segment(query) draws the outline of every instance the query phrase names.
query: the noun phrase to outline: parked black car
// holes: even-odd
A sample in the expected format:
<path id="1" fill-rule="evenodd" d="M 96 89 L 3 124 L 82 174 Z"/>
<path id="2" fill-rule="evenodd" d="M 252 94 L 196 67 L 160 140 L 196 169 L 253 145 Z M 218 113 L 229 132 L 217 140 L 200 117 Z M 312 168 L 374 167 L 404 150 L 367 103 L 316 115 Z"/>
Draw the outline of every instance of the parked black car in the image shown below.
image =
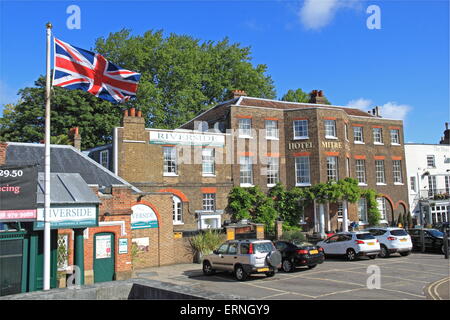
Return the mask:
<path id="1" fill-rule="evenodd" d="M 315 267 L 318 264 L 322 264 L 325 258 L 324 253 L 322 248 L 307 242 L 300 242 L 279 241 L 275 241 L 275 246 L 280 252 L 282 256 L 282 270 L 286 272 L 291 272 L 298 266 L 306 266 L 311 269 Z"/>
<path id="2" fill-rule="evenodd" d="M 444 244 L 443 239 L 444 233 L 436 229 L 424 229 L 425 233 L 424 238 L 425 246 L 425 250 L 434 251 L 438 251 L 444 254 Z M 421 237 L 421 229 L 411 229 L 407 231 L 410 234 L 414 249 L 421 250 L 422 246 Z M 448 237 L 447 239 L 449 242 L 450 247 L 450 240 Z"/>

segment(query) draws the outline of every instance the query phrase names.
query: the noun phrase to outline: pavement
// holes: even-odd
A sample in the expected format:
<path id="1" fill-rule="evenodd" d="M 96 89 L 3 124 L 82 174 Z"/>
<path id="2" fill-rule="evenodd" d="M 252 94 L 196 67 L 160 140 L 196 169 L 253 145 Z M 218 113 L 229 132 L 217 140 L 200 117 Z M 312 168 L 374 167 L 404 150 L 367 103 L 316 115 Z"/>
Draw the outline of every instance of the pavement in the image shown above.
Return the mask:
<path id="1" fill-rule="evenodd" d="M 156 280 L 209 291 L 224 294 L 236 295 L 246 299 L 295 300 L 326 300 L 330 299 L 349 300 L 422 300 L 428 299 L 441 300 L 449 300 L 450 262 L 443 255 L 430 253 L 413 253 L 405 258 L 395 254 L 385 259 L 378 258 L 373 260 L 363 257 L 358 260 L 350 262 L 343 259 L 328 259 L 314 269 L 300 268 L 291 273 L 278 272 L 274 277 L 268 278 L 263 275 L 252 275 L 247 281 L 241 282 L 237 281 L 231 273 L 219 272 L 211 276 L 202 275 L 201 264 L 182 264 L 135 270 L 135 277 Z"/>

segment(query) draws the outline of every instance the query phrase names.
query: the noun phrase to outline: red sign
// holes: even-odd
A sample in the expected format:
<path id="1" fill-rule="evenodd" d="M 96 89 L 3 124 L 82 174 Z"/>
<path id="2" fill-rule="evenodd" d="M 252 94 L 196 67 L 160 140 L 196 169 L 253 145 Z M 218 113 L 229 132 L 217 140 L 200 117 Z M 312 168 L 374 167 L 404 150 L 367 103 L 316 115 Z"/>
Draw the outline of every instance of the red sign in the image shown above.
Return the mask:
<path id="1" fill-rule="evenodd" d="M 37 212 L 36 208 L 31 210 L 0 210 L 0 221 L 3 220 L 23 220 L 27 219 L 31 220 L 35 220 L 37 216 Z"/>

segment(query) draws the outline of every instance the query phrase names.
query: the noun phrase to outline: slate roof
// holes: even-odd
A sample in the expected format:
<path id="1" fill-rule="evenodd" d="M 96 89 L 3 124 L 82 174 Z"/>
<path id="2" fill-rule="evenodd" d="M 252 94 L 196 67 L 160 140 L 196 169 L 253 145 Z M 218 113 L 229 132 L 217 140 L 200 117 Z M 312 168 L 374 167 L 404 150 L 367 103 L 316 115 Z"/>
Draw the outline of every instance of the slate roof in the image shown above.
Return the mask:
<path id="1" fill-rule="evenodd" d="M 50 178 L 51 187 L 50 188 L 50 199 L 52 204 L 88 204 L 101 203 L 98 198 L 78 173 L 51 173 Z M 37 201 L 38 204 L 44 204 L 44 199 L 45 181 L 43 172 L 38 172 Z"/>
<path id="2" fill-rule="evenodd" d="M 349 115 L 355 116 L 372 117 L 370 118 L 376 117 L 371 114 L 362 110 L 358 109 L 338 106 L 317 104 L 311 103 L 306 103 L 286 102 L 282 101 L 265 99 L 248 97 L 244 97 L 236 104 L 242 106 L 264 107 L 268 108 L 285 109 L 292 109 L 315 108 L 320 107 L 341 109 Z"/>
<path id="3" fill-rule="evenodd" d="M 99 185 L 100 188 L 105 187 L 109 187 L 113 185 L 123 185 L 130 186 L 136 192 L 140 193 L 141 191 L 135 187 L 73 147 L 68 145 L 51 145 L 51 173 L 78 173 L 85 182 L 89 185 Z M 38 164 L 38 172 L 44 172 L 44 157 L 45 151 L 44 144 L 21 143 L 13 142 L 7 142 L 8 146 L 6 150 L 6 165 L 15 165 Z"/>

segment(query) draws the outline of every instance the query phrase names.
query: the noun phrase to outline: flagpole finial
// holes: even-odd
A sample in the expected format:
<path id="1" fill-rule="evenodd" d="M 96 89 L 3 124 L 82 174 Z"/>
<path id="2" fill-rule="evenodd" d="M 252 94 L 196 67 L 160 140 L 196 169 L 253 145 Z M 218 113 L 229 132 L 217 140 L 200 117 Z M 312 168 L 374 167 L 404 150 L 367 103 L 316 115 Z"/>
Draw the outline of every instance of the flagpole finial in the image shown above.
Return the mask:
<path id="1" fill-rule="evenodd" d="M 47 22 L 46 24 L 46 28 L 48 29 L 52 29 L 52 23 L 51 22 Z"/>

